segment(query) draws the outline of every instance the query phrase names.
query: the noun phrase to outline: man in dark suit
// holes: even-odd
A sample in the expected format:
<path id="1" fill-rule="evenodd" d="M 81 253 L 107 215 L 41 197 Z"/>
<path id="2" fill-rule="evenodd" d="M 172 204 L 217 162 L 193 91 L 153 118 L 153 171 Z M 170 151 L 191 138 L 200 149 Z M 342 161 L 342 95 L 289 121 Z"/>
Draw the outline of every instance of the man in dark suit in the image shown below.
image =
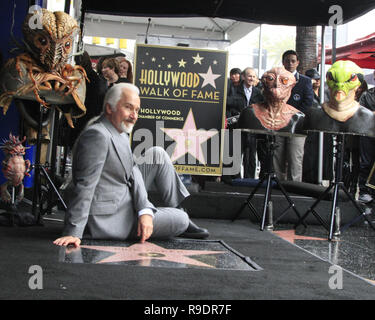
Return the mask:
<path id="1" fill-rule="evenodd" d="M 282 62 L 285 69 L 294 74 L 296 81 L 296 86 L 292 89 L 292 93 L 287 103 L 293 106 L 304 113 L 306 113 L 307 109 L 311 107 L 314 96 L 311 79 L 308 77 L 299 73 L 297 70 L 299 63 L 299 59 L 297 53 L 293 50 L 289 50 L 283 53 Z"/>
<path id="2" fill-rule="evenodd" d="M 254 103 L 257 103 L 263 100 L 263 98 L 260 90 L 254 87 L 257 77 L 254 69 L 248 67 L 243 70 L 241 83 L 238 86 L 234 87 L 234 91 L 232 95 L 228 96 L 227 101 L 227 113 L 229 112 L 230 116 L 235 116 L 239 115 L 244 108 Z"/>
<path id="3" fill-rule="evenodd" d="M 304 152 L 305 137 L 277 137 L 276 141 L 279 145 L 275 152 L 274 163 L 275 171 L 279 179 L 283 180 L 302 181 L 302 167 Z M 287 50 L 282 57 L 282 61 L 284 68 L 295 76 L 296 80 L 296 84 L 293 89 L 290 97 L 287 103 L 304 113 L 312 106 L 314 96 L 311 79 L 297 72 L 297 68 L 299 64 L 299 59 L 297 53 L 293 50 Z"/>
<path id="4" fill-rule="evenodd" d="M 235 89 L 234 94 L 227 97 L 227 113 L 231 116 L 239 116 L 242 110 L 248 106 L 263 101 L 263 97 L 260 90 L 254 86 L 256 84 L 257 76 L 255 70 L 247 66 L 242 73 L 242 81 Z M 243 134 L 242 137 L 242 144 L 244 159 L 243 157 L 244 175 L 245 178 L 254 178 L 256 167 L 256 140 L 255 135 Z M 236 126 L 232 127 L 236 129 Z"/>

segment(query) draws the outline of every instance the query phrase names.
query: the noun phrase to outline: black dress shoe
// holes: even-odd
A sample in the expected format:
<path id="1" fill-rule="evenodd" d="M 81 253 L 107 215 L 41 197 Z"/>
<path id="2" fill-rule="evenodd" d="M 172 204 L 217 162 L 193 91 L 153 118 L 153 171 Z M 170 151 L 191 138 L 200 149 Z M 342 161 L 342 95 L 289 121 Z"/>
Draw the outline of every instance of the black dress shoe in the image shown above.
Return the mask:
<path id="1" fill-rule="evenodd" d="M 209 233 L 207 229 L 201 228 L 199 227 L 190 220 L 189 221 L 189 225 L 186 231 L 179 236 L 179 237 L 195 239 L 204 239 L 209 237 Z"/>

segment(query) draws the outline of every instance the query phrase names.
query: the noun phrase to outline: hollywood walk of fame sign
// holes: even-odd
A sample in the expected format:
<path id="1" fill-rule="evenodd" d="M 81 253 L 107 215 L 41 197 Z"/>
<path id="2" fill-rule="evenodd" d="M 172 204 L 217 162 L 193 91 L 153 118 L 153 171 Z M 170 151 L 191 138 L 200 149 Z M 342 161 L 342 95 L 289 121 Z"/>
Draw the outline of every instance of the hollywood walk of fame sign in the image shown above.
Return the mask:
<path id="1" fill-rule="evenodd" d="M 221 241 L 203 241 L 184 239 L 169 239 L 142 243 L 126 241 L 84 240 L 79 248 L 60 248 L 64 251 L 62 255 L 61 261 L 69 263 L 87 263 L 104 265 L 107 264 L 126 265 L 150 267 L 194 268 L 217 269 L 230 269 L 237 270 L 258 271 L 262 269 L 248 258 L 243 256 Z"/>
<path id="2" fill-rule="evenodd" d="M 138 44 L 136 48 L 135 59 L 135 85 L 140 88 L 141 106 L 138 120 L 132 133 L 132 148 L 135 155 L 139 156 L 148 148 L 155 145 L 163 147 L 170 156 L 178 173 L 185 174 L 219 176 L 222 172 L 222 130 L 225 124 L 225 112 L 227 75 L 227 52 L 223 51 L 180 47 L 172 47 Z"/>

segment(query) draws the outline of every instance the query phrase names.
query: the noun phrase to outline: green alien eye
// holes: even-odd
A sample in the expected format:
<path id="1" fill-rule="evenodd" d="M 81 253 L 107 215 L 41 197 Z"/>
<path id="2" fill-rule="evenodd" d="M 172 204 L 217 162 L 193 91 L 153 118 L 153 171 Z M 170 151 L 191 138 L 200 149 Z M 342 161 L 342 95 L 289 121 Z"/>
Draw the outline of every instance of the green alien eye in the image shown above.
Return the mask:
<path id="1" fill-rule="evenodd" d="M 335 80 L 333 78 L 333 76 L 331 72 L 328 72 L 327 75 L 327 80 L 331 81 Z"/>
<path id="2" fill-rule="evenodd" d="M 350 78 L 347 82 L 353 81 L 353 82 L 358 80 L 358 78 L 357 74 L 353 73 Z"/>

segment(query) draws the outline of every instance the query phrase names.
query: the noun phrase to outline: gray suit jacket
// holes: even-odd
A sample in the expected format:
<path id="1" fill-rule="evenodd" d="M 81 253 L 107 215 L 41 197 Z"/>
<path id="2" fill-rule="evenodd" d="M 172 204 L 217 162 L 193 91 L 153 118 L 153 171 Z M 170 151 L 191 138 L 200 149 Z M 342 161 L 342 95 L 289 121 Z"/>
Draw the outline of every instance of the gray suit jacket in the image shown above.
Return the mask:
<path id="1" fill-rule="evenodd" d="M 110 239 L 126 239 L 137 224 L 139 210 L 150 207 L 156 213 L 155 207 L 149 202 L 147 193 L 141 173 L 134 162 L 127 135 L 121 135 L 105 116 L 101 116 L 96 122 L 84 130 L 78 139 L 73 151 L 72 181 L 67 189 L 67 202 L 68 209 L 66 213 L 63 235 L 71 235 L 81 238 Z"/>

